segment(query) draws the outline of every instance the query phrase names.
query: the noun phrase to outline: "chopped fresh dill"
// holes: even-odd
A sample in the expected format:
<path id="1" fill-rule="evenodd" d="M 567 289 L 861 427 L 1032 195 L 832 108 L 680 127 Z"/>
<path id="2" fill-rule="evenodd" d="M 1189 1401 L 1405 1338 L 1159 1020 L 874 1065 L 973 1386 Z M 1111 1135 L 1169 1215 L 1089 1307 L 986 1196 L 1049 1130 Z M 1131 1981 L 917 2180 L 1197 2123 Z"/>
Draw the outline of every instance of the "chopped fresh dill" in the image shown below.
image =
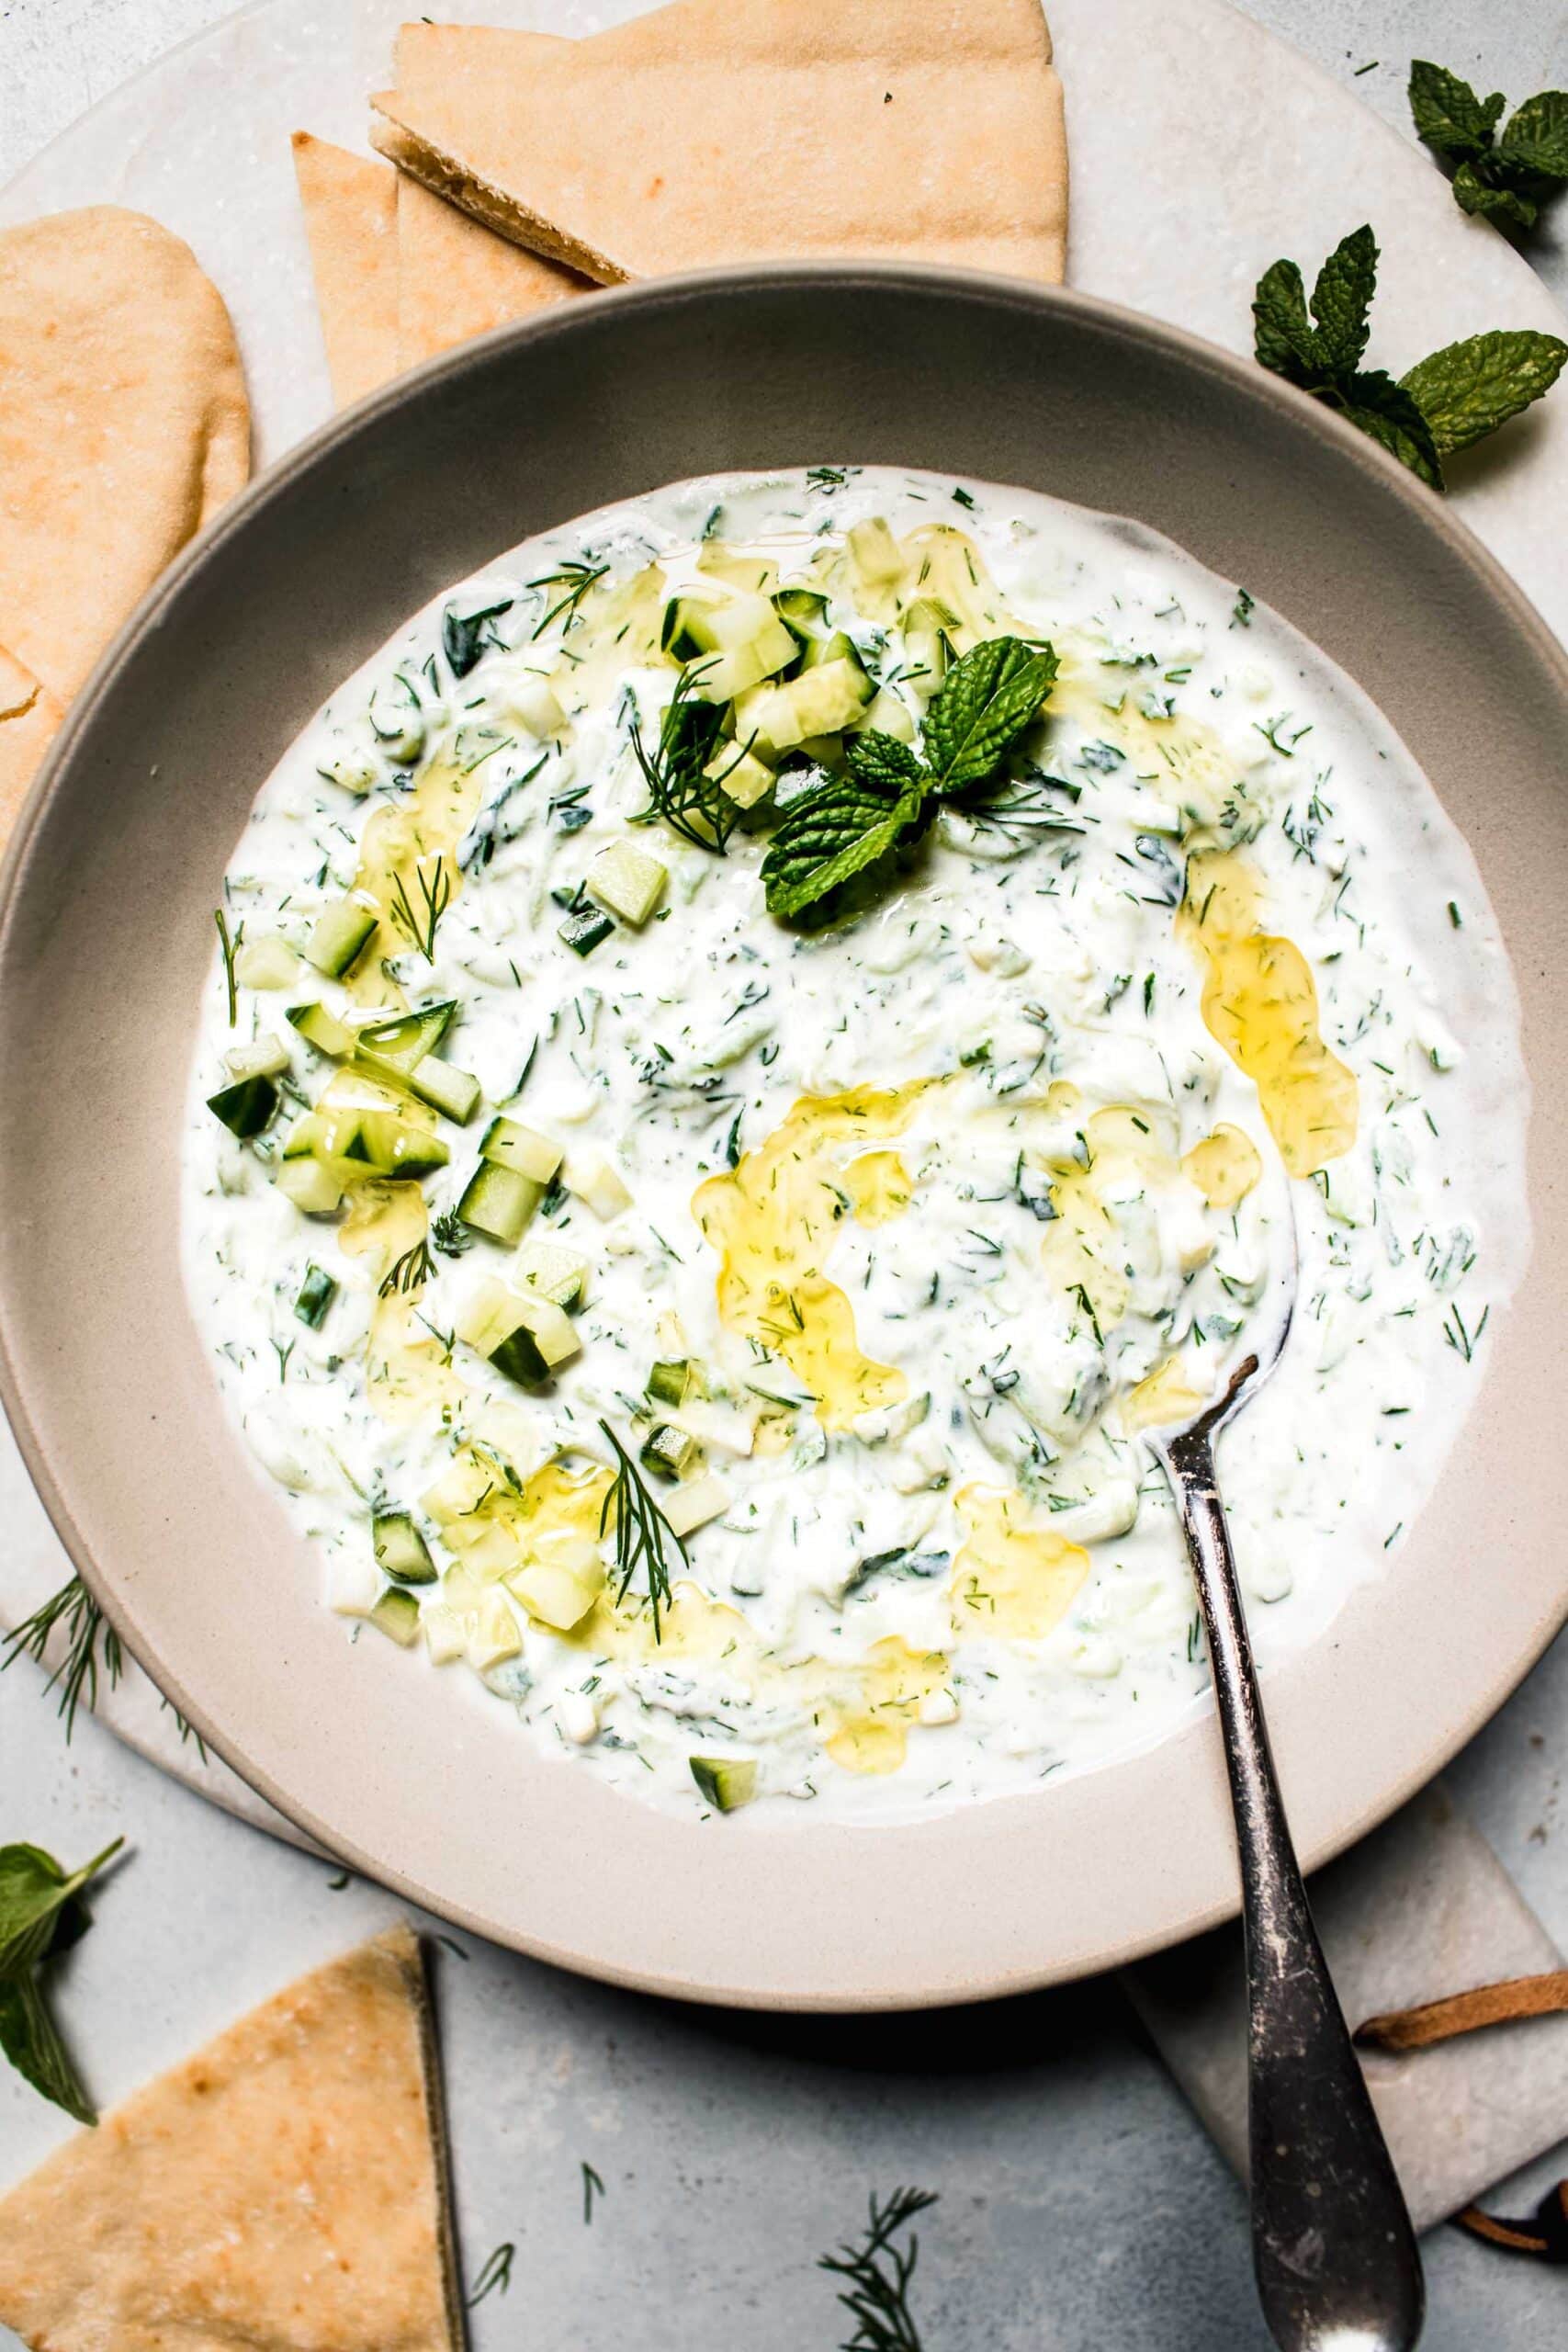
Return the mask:
<path id="1" fill-rule="evenodd" d="M 741 810 L 723 787 L 723 775 L 706 772 L 720 746 L 725 707 L 701 699 L 696 691 L 703 663 L 683 670 L 661 719 L 658 741 L 650 756 L 634 722 L 631 730 L 632 747 L 649 792 L 649 804 L 633 820 L 641 823 L 661 820 L 694 845 L 723 855 Z M 746 747 L 737 745 L 732 766 L 745 754 Z"/>
<path id="2" fill-rule="evenodd" d="M 224 971 L 227 997 L 228 1025 L 231 1028 L 237 1024 L 237 988 L 235 969 L 235 956 L 243 937 L 243 922 L 231 938 L 224 910 L 220 909 L 215 911 L 214 920 L 220 941 Z"/>
<path id="3" fill-rule="evenodd" d="M 592 566 L 582 561 L 565 561 L 556 571 L 541 576 L 526 583 L 532 588 L 548 589 L 560 588 L 564 592 L 556 603 L 549 607 L 533 632 L 533 640 L 536 641 L 556 619 L 565 615 L 567 628 L 576 618 L 583 600 L 598 581 L 608 575 L 609 564 Z"/>
<path id="4" fill-rule="evenodd" d="M 474 1238 L 469 1229 L 466 1227 L 455 1208 L 448 1208 L 438 1215 L 432 1225 L 430 1238 L 435 1250 L 443 1254 L 456 1258 L 464 1253 L 470 1246 Z"/>
<path id="5" fill-rule="evenodd" d="M 395 1261 L 379 1284 L 378 1295 L 384 1298 L 399 1294 L 407 1295 L 423 1287 L 435 1272 L 428 1241 L 423 1238 Z"/>
<path id="6" fill-rule="evenodd" d="M 431 874 L 416 869 L 416 879 L 423 903 L 423 913 L 416 913 L 400 874 L 393 877 L 391 919 L 405 932 L 415 947 L 434 966 L 435 939 L 440 922 L 451 901 L 452 886 L 445 857 L 438 854 Z"/>
<path id="7" fill-rule="evenodd" d="M 660 1609 L 669 1607 L 671 1597 L 670 1544 L 673 1545 L 682 1567 L 688 1561 L 683 1543 L 668 1523 L 633 1461 L 606 1420 L 600 1419 L 600 1428 L 617 1458 L 618 1471 L 602 1506 L 599 1532 L 603 1538 L 614 1518 L 617 1601 L 624 1600 L 639 1568 L 645 1573 L 656 1643 L 661 1640 Z"/>
<path id="8" fill-rule="evenodd" d="M 62 1631 L 67 1647 L 46 1680 L 45 1690 L 60 1687 L 57 1714 L 64 1720 L 67 1744 L 72 1737 L 78 1705 L 85 1700 L 89 1713 L 96 1709 L 98 1683 L 99 1646 L 101 1639 L 103 1667 L 111 1688 L 118 1683 L 124 1667 L 119 1637 L 79 1577 L 73 1577 L 21 1623 L 1 1642 L 0 1672 L 25 1653 L 42 1665 L 55 1631 Z"/>
<path id="9" fill-rule="evenodd" d="M 604 2181 L 591 2164 L 584 2160 L 581 2164 L 583 2195 L 583 2218 L 585 2225 L 592 2225 L 593 2200 L 595 2194 L 603 2198 L 606 2193 Z"/>
<path id="10" fill-rule="evenodd" d="M 493 2250 L 482 2267 L 465 2302 L 465 2309 L 473 2310 L 497 2289 L 504 2295 L 509 2290 L 516 2248 L 513 2242 L 504 2242 Z"/>

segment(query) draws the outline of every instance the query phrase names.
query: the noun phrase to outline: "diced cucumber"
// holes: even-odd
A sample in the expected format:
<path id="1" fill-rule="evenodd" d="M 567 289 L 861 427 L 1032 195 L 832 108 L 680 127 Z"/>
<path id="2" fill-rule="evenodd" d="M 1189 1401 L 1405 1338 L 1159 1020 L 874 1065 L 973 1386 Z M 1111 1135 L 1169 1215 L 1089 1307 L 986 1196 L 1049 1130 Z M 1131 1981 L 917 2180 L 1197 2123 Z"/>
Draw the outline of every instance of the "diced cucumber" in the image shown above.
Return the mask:
<path id="1" fill-rule="evenodd" d="M 729 799 L 744 810 L 757 806 L 773 789 L 776 781 L 775 773 L 751 752 L 727 741 L 709 762 L 705 773 L 718 783 Z"/>
<path id="2" fill-rule="evenodd" d="M 466 1611 L 442 1605 L 434 1605 L 422 1611 L 422 1623 L 429 1657 L 434 1665 L 448 1664 L 466 1655 L 468 1647 L 469 1621 Z"/>
<path id="3" fill-rule="evenodd" d="M 753 595 L 770 595 L 778 584 L 778 564 L 772 557 L 730 548 L 720 539 L 712 538 L 703 541 L 696 557 L 696 570 L 705 577 L 724 582 L 733 588 Z"/>
<path id="4" fill-rule="evenodd" d="M 340 1180 L 325 1166 L 310 1156 L 289 1158 L 286 1156 L 275 1178 L 276 1187 L 303 1215 L 326 1216 L 335 1213 L 342 1204 L 343 1188 Z"/>
<path id="5" fill-rule="evenodd" d="M 503 1593 L 493 1589 L 486 1594 L 474 1615 L 468 1637 L 468 1657 L 471 1665 L 481 1673 L 522 1652 L 522 1637 L 513 1613 Z"/>
<path id="6" fill-rule="evenodd" d="M 330 1057 L 340 1058 L 353 1053 L 356 1035 L 324 1005 L 318 1001 L 288 1008 L 285 1017 L 310 1046 Z"/>
<path id="7" fill-rule="evenodd" d="M 482 1159 L 531 1179 L 541 1187 L 547 1186 L 558 1171 L 564 1156 L 561 1146 L 506 1116 L 496 1116 L 486 1128 L 479 1146 Z"/>
<path id="8" fill-rule="evenodd" d="M 424 1129 L 412 1125 L 390 1112 L 367 1110 L 358 1114 L 359 1132 L 366 1156 L 376 1172 L 398 1179 L 420 1179 L 449 1162 L 448 1146 Z"/>
<path id="9" fill-rule="evenodd" d="M 260 1037 L 251 1045 L 230 1049 L 224 1056 L 225 1067 L 231 1080 L 237 1081 L 254 1077 L 275 1078 L 283 1074 L 292 1067 L 288 1047 L 276 1038 Z"/>
<path id="10" fill-rule="evenodd" d="M 502 1374 L 526 1386 L 540 1385 L 558 1365 L 581 1351 L 581 1340 L 568 1316 L 559 1306 L 539 1294 L 522 1295 L 499 1283 L 488 1280 L 479 1284 L 456 1318 L 457 1335 L 492 1363 Z"/>
<path id="11" fill-rule="evenodd" d="M 468 1227 L 507 1247 L 516 1245 L 544 1195 L 545 1184 L 489 1159 L 481 1159 L 457 1204 L 457 1216 Z"/>
<path id="12" fill-rule="evenodd" d="M 949 632 L 957 628 L 956 618 L 946 606 L 934 598 L 917 598 L 907 607 L 902 623 L 905 674 L 925 694 L 932 693 L 946 673 L 951 651 Z"/>
<path id="13" fill-rule="evenodd" d="M 581 1351 L 581 1341 L 565 1309 L 544 1295 L 518 1297 L 515 1302 L 521 1326 L 529 1330 L 545 1362 L 552 1371 Z"/>
<path id="14" fill-rule="evenodd" d="M 802 660 L 802 673 L 843 662 L 858 672 L 865 685 L 865 699 L 869 701 L 874 689 L 861 655 L 852 639 L 841 631 L 813 641 Z"/>
<path id="15" fill-rule="evenodd" d="M 550 1369 L 532 1333 L 520 1324 L 490 1352 L 489 1361 L 505 1377 L 525 1387 L 535 1388 L 545 1385 L 550 1377 Z"/>
<path id="16" fill-rule="evenodd" d="M 702 1797 L 721 1814 L 729 1814 L 752 1801 L 756 1794 L 758 1766 L 754 1759 L 693 1756 L 689 1759 L 691 1773 Z"/>
<path id="17" fill-rule="evenodd" d="M 411 679 L 399 672 L 390 682 L 384 681 L 373 690 L 367 708 L 370 725 L 391 760 L 400 763 L 417 759 L 423 749 L 427 729 L 418 693 Z"/>
<path id="18" fill-rule="evenodd" d="M 290 944 L 278 933 L 265 933 L 239 944 L 234 956 L 235 977 L 240 983 L 255 990 L 281 989 L 293 986 L 299 971 L 299 956 Z"/>
<path id="19" fill-rule="evenodd" d="M 660 650 L 682 665 L 711 649 L 704 636 L 698 634 L 698 627 L 717 600 L 708 600 L 688 595 L 680 595 L 671 599 L 665 606 L 660 626 Z"/>
<path id="20" fill-rule="evenodd" d="M 729 1490 L 720 1477 L 711 1473 L 682 1485 L 661 1506 L 662 1513 L 672 1532 L 682 1538 L 723 1514 L 730 1501 Z"/>
<path id="21" fill-rule="evenodd" d="M 587 956 L 615 930 L 616 926 L 611 915 L 593 909 L 587 909 L 570 915 L 558 929 L 558 937 L 579 956 Z"/>
<path id="22" fill-rule="evenodd" d="M 434 1582 L 437 1575 L 425 1541 L 408 1512 L 377 1512 L 373 1518 L 373 1546 L 377 1562 L 386 1576 L 399 1585 L 412 1586 Z"/>
<path id="23" fill-rule="evenodd" d="M 570 1250 L 548 1242 L 530 1241 L 525 1244 L 514 1263 L 515 1274 L 524 1283 L 569 1312 L 582 1305 L 589 1268 L 586 1261 Z"/>
<path id="24" fill-rule="evenodd" d="M 532 1559 L 505 1580 L 508 1587 L 533 1617 L 557 1632 L 570 1632 L 593 1607 L 604 1587 L 603 1566 L 570 1568 L 552 1560 Z"/>
<path id="25" fill-rule="evenodd" d="M 350 971 L 367 947 L 379 923 L 379 910 L 365 894 L 355 893 L 324 908 L 314 925 L 305 949 L 307 959 L 326 977 L 342 978 Z"/>
<path id="26" fill-rule="evenodd" d="M 382 779 L 378 763 L 367 755 L 350 752 L 334 756 L 327 762 L 318 763 L 317 774 L 356 797 L 366 797 Z"/>
<path id="27" fill-rule="evenodd" d="M 863 715 L 863 726 L 869 729 L 875 729 L 903 742 L 913 743 L 916 732 L 915 718 L 908 706 L 895 691 L 885 687 L 877 693 Z"/>
<path id="28" fill-rule="evenodd" d="M 367 1621 L 400 1646 L 410 1647 L 418 1637 L 420 1627 L 420 1609 L 412 1593 L 397 1586 L 388 1586 L 368 1613 Z"/>
<path id="29" fill-rule="evenodd" d="M 797 587 L 780 589 L 773 598 L 773 609 L 803 647 L 812 639 L 828 635 L 829 599 L 818 592 Z"/>
<path id="30" fill-rule="evenodd" d="M 367 1059 L 405 1075 L 412 1071 L 423 1058 L 441 1044 L 458 1009 L 455 999 L 435 1001 L 386 1020 L 367 1024 L 355 1033 L 354 1043 L 355 1059 Z"/>
<path id="31" fill-rule="evenodd" d="M 847 547 L 854 568 L 861 580 L 871 585 L 886 584 L 902 580 L 907 568 L 905 556 L 885 518 L 874 517 L 852 526 L 847 535 Z"/>
<path id="32" fill-rule="evenodd" d="M 262 1133 L 276 1113 L 279 1102 L 278 1090 L 269 1076 L 250 1076 L 226 1087 L 209 1099 L 208 1107 L 236 1137 L 244 1140 Z"/>
<path id="33" fill-rule="evenodd" d="M 472 1074 L 457 1069 L 434 1055 L 427 1055 L 406 1080 L 410 1092 L 456 1124 L 466 1125 L 479 1105 L 482 1091 L 479 1080 Z"/>
<path id="34" fill-rule="evenodd" d="M 550 681 L 539 673 L 522 673 L 507 689 L 504 698 L 513 716 L 540 740 L 550 740 L 563 733 L 568 723 L 564 709 Z"/>
<path id="35" fill-rule="evenodd" d="M 616 1169 L 598 1152 L 573 1153 L 563 1167 L 562 1181 L 568 1190 L 585 1204 L 602 1222 L 610 1222 L 632 1205 L 632 1196 Z"/>
<path id="36" fill-rule="evenodd" d="M 604 847 L 591 863 L 584 877 L 584 888 L 603 908 L 639 930 L 654 912 L 668 879 L 668 867 L 629 842 L 622 841 Z"/>
<path id="37" fill-rule="evenodd" d="M 781 754 L 810 738 L 833 733 L 858 722 L 874 690 L 857 659 L 838 658 L 803 672 L 795 678 L 781 684 L 761 686 L 740 696 L 736 703 L 734 725 L 738 741 L 755 740 L 755 748 L 763 755 Z"/>
<path id="38" fill-rule="evenodd" d="M 656 1425 L 639 1449 L 639 1459 L 645 1467 L 671 1480 L 679 1479 L 695 1464 L 699 1452 L 697 1441 L 688 1432 L 669 1423 Z"/>
<path id="39" fill-rule="evenodd" d="M 683 1403 L 693 1385 L 690 1359 L 664 1359 L 653 1363 L 646 1385 L 648 1395 L 658 1402 L 672 1407 L 679 1407 Z"/>
<path id="40" fill-rule="evenodd" d="M 740 693 L 793 666 L 800 655 L 800 643 L 783 623 L 772 616 L 766 628 L 751 639 L 726 650 L 698 657 L 691 666 L 692 691 L 701 699 L 712 703 L 728 704 Z"/>
<path id="41" fill-rule="evenodd" d="M 514 1295 L 502 1283 L 488 1275 L 478 1282 L 459 1308 L 453 1321 L 457 1337 L 482 1355 L 487 1355 L 515 1327 L 518 1319 L 513 1313 Z"/>
<path id="42" fill-rule="evenodd" d="M 296 1317 L 311 1329 L 319 1330 L 339 1288 L 337 1281 L 313 1262 L 310 1262 L 307 1267 L 296 1302 L 294 1310 Z"/>

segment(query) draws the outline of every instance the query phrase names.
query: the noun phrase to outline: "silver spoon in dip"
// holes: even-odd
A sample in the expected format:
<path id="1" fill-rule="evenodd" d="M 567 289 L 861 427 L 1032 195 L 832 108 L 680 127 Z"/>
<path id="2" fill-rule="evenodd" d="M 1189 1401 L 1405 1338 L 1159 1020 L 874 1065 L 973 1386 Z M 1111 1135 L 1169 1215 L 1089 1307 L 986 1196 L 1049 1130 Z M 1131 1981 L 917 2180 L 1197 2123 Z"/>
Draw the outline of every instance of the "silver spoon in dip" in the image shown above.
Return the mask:
<path id="1" fill-rule="evenodd" d="M 1417 2342 L 1424 2315 L 1424 2278 L 1413 2227 L 1315 1932 L 1274 1768 L 1216 1472 L 1214 1442 L 1275 1369 L 1290 1334 L 1299 1272 L 1289 1179 L 1279 1170 L 1283 1213 L 1270 1219 L 1281 1258 L 1269 1300 L 1246 1329 L 1247 1353 L 1213 1401 L 1182 1425 L 1145 1431 L 1177 1504 L 1206 1632 L 1235 1816 L 1241 1877 L 1249 2024 L 1249 2182 L 1255 2274 L 1264 2314 L 1280 2352 L 1404 2352 Z"/>

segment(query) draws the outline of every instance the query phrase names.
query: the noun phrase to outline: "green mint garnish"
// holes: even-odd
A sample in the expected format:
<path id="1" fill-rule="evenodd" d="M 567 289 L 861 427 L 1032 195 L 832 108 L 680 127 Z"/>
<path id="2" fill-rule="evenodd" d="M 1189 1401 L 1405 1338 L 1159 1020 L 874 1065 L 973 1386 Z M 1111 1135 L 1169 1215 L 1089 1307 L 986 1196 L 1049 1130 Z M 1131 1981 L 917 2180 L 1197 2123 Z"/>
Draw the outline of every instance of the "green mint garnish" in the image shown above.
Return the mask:
<path id="1" fill-rule="evenodd" d="M 1568 92 L 1549 89 L 1525 101 L 1498 132 L 1506 100 L 1500 92 L 1483 98 L 1462 79 L 1428 61 L 1416 60 L 1411 66 L 1408 93 L 1414 125 L 1421 141 L 1454 166 L 1452 185 L 1456 201 L 1465 212 L 1527 230 L 1535 226 L 1542 202 L 1568 180 Z"/>

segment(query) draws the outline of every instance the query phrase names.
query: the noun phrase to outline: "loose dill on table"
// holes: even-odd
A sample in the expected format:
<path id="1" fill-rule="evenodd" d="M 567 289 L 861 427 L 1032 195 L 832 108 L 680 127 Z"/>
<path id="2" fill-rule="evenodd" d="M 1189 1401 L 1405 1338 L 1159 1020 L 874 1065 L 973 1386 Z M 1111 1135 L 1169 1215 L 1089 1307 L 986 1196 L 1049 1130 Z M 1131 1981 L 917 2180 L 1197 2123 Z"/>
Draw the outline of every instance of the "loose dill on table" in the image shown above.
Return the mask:
<path id="1" fill-rule="evenodd" d="M 921 2342 L 909 2305 L 909 2292 L 918 2259 L 919 2239 L 911 2235 L 903 2249 L 892 2243 L 916 2215 L 938 2201 L 935 2193 L 915 2188 L 897 2188 L 881 2205 L 874 2192 L 869 2200 L 869 2223 L 861 2240 L 819 2257 L 818 2267 L 849 2282 L 838 2300 L 856 2322 L 854 2334 L 842 2344 L 839 2352 L 921 2352 Z"/>
<path id="2" fill-rule="evenodd" d="M 111 1688 L 118 1683 L 124 1667 L 119 1637 L 79 1577 L 73 1577 L 4 1638 L 0 1672 L 25 1653 L 42 1665 L 56 1632 L 63 1634 L 67 1648 L 45 1681 L 45 1690 L 60 1688 L 57 1713 L 64 1721 L 67 1744 L 72 1738 L 78 1706 L 85 1702 L 89 1713 L 96 1709 L 100 1659 Z"/>
<path id="3" fill-rule="evenodd" d="M 602 1506 L 599 1532 L 602 1538 L 614 1520 L 616 1600 L 624 1600 L 640 1567 L 645 1573 L 656 1643 L 661 1640 L 660 1611 L 671 1602 L 671 1556 L 667 1547 L 672 1544 L 682 1567 L 688 1564 L 684 1544 L 664 1517 L 638 1469 L 606 1420 L 601 1419 L 600 1428 L 617 1458 L 618 1471 Z"/>

